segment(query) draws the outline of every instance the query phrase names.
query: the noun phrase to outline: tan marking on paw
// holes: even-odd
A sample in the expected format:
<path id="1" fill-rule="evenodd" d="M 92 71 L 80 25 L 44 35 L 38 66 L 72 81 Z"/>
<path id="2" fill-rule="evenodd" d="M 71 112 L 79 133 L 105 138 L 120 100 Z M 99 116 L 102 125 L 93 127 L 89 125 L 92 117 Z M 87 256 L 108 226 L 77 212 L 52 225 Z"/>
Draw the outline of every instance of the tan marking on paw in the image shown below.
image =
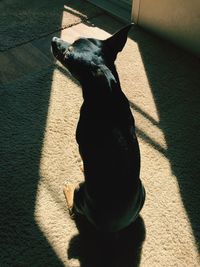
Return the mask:
<path id="1" fill-rule="evenodd" d="M 70 213 L 72 212 L 73 202 L 74 196 L 74 192 L 76 185 L 74 184 L 68 184 L 64 186 L 63 191 L 66 199 L 67 207 Z"/>

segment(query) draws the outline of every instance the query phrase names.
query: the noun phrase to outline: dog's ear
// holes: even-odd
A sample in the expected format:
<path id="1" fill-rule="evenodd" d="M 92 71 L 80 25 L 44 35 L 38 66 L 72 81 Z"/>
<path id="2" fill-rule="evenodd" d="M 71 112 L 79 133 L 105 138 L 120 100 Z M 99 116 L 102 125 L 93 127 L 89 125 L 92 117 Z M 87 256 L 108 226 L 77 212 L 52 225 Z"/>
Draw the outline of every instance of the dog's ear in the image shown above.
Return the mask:
<path id="1" fill-rule="evenodd" d="M 95 79 L 99 80 L 99 84 L 100 83 L 102 82 L 106 84 L 109 88 L 111 92 L 113 88 L 117 83 L 117 82 L 114 76 L 109 68 L 105 65 L 99 65 L 94 68 L 96 69 L 93 69 L 92 73 L 95 78 Z"/>
<path id="2" fill-rule="evenodd" d="M 128 33 L 133 24 L 134 23 L 131 23 L 120 30 L 104 41 L 105 45 L 109 48 L 110 52 L 110 54 L 111 52 L 115 61 L 118 52 L 122 51 L 123 48 L 127 40 Z"/>

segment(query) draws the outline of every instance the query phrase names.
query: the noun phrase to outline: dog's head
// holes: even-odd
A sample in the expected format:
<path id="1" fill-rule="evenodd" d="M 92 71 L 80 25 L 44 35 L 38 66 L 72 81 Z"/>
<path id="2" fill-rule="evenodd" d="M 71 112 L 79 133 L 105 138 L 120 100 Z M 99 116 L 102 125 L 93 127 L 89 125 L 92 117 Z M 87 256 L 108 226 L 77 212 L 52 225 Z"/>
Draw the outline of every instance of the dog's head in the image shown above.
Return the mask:
<path id="1" fill-rule="evenodd" d="M 132 24 L 130 24 L 119 31 L 107 39 L 105 40 L 101 40 L 90 38 L 81 38 L 70 44 L 56 37 L 53 37 L 52 42 L 52 50 L 54 55 L 71 73 L 82 84 L 87 82 L 106 83 L 110 89 L 113 85 L 118 82 L 118 77 L 114 66 L 114 62 L 117 56 L 118 52 L 122 51 L 123 48 L 127 40 L 127 36 Z"/>

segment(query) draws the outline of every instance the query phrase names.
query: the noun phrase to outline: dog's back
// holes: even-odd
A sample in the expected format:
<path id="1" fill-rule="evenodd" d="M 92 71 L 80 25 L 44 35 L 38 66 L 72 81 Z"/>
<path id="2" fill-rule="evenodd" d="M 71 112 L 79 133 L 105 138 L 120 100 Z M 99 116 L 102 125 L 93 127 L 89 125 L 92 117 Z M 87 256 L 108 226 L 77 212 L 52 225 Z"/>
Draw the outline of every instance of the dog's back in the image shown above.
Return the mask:
<path id="1" fill-rule="evenodd" d="M 113 230 L 116 228 L 121 228 L 121 225 L 127 224 L 128 225 L 135 215 L 135 203 L 138 199 L 137 193 L 141 186 L 139 177 L 140 169 L 140 153 L 137 139 L 135 133 L 135 129 L 134 120 L 130 110 L 128 101 L 122 91 L 116 92 L 116 90 L 110 98 L 99 103 L 99 105 L 92 103 L 83 103 L 81 110 L 76 134 L 80 152 L 83 160 L 87 194 L 90 201 L 86 204 L 89 206 L 88 211 L 88 215 L 99 228 L 108 228 Z"/>

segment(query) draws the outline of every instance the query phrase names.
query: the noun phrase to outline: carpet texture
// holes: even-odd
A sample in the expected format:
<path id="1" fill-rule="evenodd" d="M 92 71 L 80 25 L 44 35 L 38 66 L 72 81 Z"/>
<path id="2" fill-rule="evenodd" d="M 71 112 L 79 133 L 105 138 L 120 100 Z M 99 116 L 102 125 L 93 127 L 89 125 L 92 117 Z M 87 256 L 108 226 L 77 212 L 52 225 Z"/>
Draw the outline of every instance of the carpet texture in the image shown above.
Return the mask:
<path id="1" fill-rule="evenodd" d="M 0 83 L 0 238 L 0 267 L 54 267 L 58 266 L 75 267 L 130 267 L 135 266 L 150 267 L 197 267 L 200 263 L 199 255 L 200 247 L 200 210 L 199 151 L 200 115 L 199 102 L 200 96 L 199 61 L 192 56 L 136 27 L 131 30 L 127 43 L 123 51 L 118 57 L 116 62 L 123 90 L 128 98 L 135 117 L 142 158 L 141 177 L 147 192 L 146 202 L 136 225 L 124 232 L 118 241 L 114 241 L 109 237 L 95 235 L 87 224 L 76 224 L 69 217 L 63 192 L 63 187 L 67 180 L 74 183 L 84 180 L 81 170 L 81 161 L 75 139 L 75 131 L 82 99 L 82 95 L 79 85 L 59 63 L 52 60 L 49 48 L 52 30 L 62 26 L 52 21 L 41 26 L 40 18 L 42 22 L 46 20 L 45 14 L 31 12 L 31 25 L 22 26 L 17 18 L 15 35 L 11 33 L 8 25 L 4 27 L 5 42 L 1 39 L 3 49 L 10 48 L 12 53 L 16 53 L 16 48 L 11 48 L 22 43 L 20 29 L 26 33 L 22 42 L 37 38 L 30 44 L 38 49 L 48 60 L 48 64 L 31 65 L 30 71 L 11 76 Z M 92 18 L 86 23 L 77 23 L 82 17 L 69 14 L 69 24 L 75 25 L 55 34 L 67 40 L 71 40 L 81 35 L 90 37 L 105 38 L 120 28 L 122 24 L 91 5 L 86 8 Z M 18 14 L 37 5 L 18 1 L 2 1 L 1 5 L 7 3 L 14 3 L 13 7 Z M 83 12 L 86 2 L 77 0 L 77 12 Z M 45 8 L 49 2 L 52 8 L 55 1 L 37 1 Z M 10 66 L 1 63 L 0 69 L 6 68 L 8 74 Z M 50 34 L 46 37 L 37 40 L 41 33 Z M 20 45 L 21 51 L 27 49 L 27 44 Z"/>
<path id="2" fill-rule="evenodd" d="M 1 16 L 0 25 L 0 51 L 3 51 L 9 48 L 14 47 L 21 44 L 39 37 L 47 35 L 52 32 L 56 32 L 60 29 L 66 28 L 83 20 L 87 20 L 88 17 L 92 17 L 102 13 L 102 11 L 89 3 L 85 1 L 55 0 L 36 0 L 32 1 L 20 0 L 2 0 L 0 3 L 0 12 Z"/>

